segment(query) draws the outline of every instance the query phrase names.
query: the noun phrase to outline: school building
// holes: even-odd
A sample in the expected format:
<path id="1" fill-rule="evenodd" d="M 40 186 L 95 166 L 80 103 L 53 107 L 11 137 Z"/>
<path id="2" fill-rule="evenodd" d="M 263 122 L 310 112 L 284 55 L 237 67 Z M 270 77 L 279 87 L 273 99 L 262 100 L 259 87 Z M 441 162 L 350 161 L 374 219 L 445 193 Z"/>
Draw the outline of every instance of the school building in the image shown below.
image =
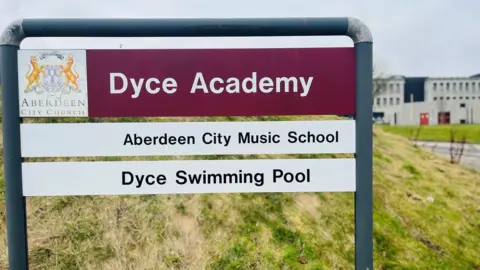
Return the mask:
<path id="1" fill-rule="evenodd" d="M 393 76 L 386 79 L 375 79 L 374 82 L 375 91 L 373 104 L 374 118 L 379 121 L 392 125 L 427 125 L 450 124 L 480 124 L 480 74 L 468 77 L 415 77 Z"/>

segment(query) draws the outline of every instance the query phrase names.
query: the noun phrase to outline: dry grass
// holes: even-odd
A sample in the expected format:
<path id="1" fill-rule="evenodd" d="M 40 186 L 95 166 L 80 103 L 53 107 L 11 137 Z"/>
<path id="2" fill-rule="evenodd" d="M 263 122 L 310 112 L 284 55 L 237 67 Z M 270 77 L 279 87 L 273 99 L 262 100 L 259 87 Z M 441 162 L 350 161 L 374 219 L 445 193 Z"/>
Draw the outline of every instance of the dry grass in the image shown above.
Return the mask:
<path id="1" fill-rule="evenodd" d="M 333 193 L 284 194 L 272 193 L 268 194 L 215 194 L 211 195 L 42 197 L 27 199 L 30 264 L 33 269 L 207 269 L 353 269 L 354 255 L 354 213 L 353 194 Z M 480 174 L 449 162 L 426 151 L 414 147 L 405 139 L 374 128 L 374 217 L 375 269 L 480 269 Z M 0 176 L 0 250 L 6 250 L 3 181 L 3 169 Z M 0 252 L 0 269 L 7 268 L 7 253 Z"/>

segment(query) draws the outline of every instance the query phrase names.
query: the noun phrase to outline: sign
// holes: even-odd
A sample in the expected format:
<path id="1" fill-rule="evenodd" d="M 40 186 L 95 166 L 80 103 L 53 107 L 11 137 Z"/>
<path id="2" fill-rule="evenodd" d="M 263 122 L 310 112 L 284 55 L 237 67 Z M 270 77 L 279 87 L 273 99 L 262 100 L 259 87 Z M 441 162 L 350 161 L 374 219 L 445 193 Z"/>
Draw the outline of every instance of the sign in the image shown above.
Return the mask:
<path id="1" fill-rule="evenodd" d="M 355 141 L 351 136 L 355 131 L 355 120 L 329 120 L 327 121 L 280 121 L 268 122 L 264 121 L 248 122 L 175 122 L 153 123 L 88 123 L 66 124 L 21 124 L 21 131 L 22 157 L 129 156 L 180 155 L 284 154 L 346 153 L 355 153 Z"/>
<path id="2" fill-rule="evenodd" d="M 153 194 L 227 193 L 258 192 L 351 192 L 355 191 L 355 159 L 283 159 L 271 160 L 209 160 L 187 161 L 135 161 L 113 162 L 39 162 L 23 163 L 22 168 L 24 185 L 22 193 L 26 196 L 55 196 Z"/>
<path id="3" fill-rule="evenodd" d="M 24 19 L 12 22 L 0 36 L 0 76 L 2 80 L 2 122 L 8 254 L 10 269 L 28 270 L 28 253 L 26 196 L 55 196 L 212 193 L 263 192 L 355 192 L 355 269 L 373 270 L 372 127 L 372 34 L 362 22 L 354 18 L 292 18 L 218 19 Z M 20 43 L 27 37 L 176 37 L 320 36 L 349 36 L 355 46 L 345 48 L 219 49 L 75 50 L 20 50 Z M 48 119 L 49 123 L 26 123 L 25 118 L 95 117 L 106 118 L 114 117 L 127 118 L 133 117 L 294 116 L 301 115 L 348 115 L 354 119 L 342 121 L 207 122 L 177 123 L 105 123 L 109 120 L 86 123 L 57 124 L 55 119 Z M 36 157 L 115 156 L 144 156 L 258 154 L 310 154 L 335 153 L 354 154 L 353 158 L 285 159 L 229 160 L 227 156 L 200 160 L 35 162 L 24 158 Z"/>
<path id="4" fill-rule="evenodd" d="M 160 116 L 255 116 L 288 115 L 355 114 L 355 56 L 353 48 L 288 48 L 284 49 L 201 49 L 125 50 L 19 50 L 20 117 L 137 117 Z"/>

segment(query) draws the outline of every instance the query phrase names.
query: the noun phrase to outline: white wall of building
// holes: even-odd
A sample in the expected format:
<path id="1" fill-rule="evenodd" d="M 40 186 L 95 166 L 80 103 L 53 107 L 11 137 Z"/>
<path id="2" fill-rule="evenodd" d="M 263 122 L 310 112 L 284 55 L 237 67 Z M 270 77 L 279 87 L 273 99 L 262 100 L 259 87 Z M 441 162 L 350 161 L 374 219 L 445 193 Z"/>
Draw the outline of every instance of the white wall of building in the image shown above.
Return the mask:
<path id="1" fill-rule="evenodd" d="M 480 100 L 465 102 L 455 100 L 457 101 L 450 101 L 441 103 L 439 102 L 422 102 L 406 103 L 399 106 L 393 106 L 389 108 L 384 108 L 384 121 L 392 125 L 419 125 L 422 114 L 428 114 L 428 125 L 438 125 L 438 112 L 450 112 L 450 124 L 456 124 L 467 123 L 480 124 Z M 464 103 L 464 107 L 460 105 Z"/>
<path id="2" fill-rule="evenodd" d="M 480 78 L 430 78 L 426 80 L 425 87 L 425 101 L 448 100 L 480 100 Z"/>
<path id="3" fill-rule="evenodd" d="M 374 82 L 374 88 L 379 88 L 380 90 L 378 94 L 374 100 L 374 107 L 388 107 L 395 106 L 399 105 L 403 103 L 405 81 L 403 77 L 397 76 L 387 80 L 383 80 L 379 82 Z"/>
<path id="4" fill-rule="evenodd" d="M 421 102 L 404 102 L 405 82 L 404 77 L 397 76 L 392 78 L 386 83 L 382 80 L 383 89 L 374 97 L 373 106 L 374 112 L 384 112 L 384 122 L 394 125 L 419 125 L 421 116 L 428 115 L 428 125 L 438 125 L 438 112 L 450 112 L 450 124 L 473 123 L 480 124 L 480 77 L 473 78 L 469 77 L 453 78 L 426 78 L 424 87 L 425 101 Z"/>

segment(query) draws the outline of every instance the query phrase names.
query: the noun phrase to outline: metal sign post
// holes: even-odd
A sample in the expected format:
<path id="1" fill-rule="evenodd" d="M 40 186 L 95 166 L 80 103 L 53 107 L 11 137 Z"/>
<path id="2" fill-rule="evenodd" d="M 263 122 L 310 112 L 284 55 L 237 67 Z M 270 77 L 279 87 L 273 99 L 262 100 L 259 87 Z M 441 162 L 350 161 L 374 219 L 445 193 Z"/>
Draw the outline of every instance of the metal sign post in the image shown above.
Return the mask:
<path id="1" fill-rule="evenodd" d="M 230 37 L 255 36 L 259 37 L 276 36 L 349 36 L 354 43 L 355 57 L 355 171 L 355 269 L 373 269 L 372 172 L 372 37 L 368 28 L 360 20 L 352 18 L 266 18 L 264 19 L 26 19 L 15 21 L 6 28 L 0 38 L 0 68 L 3 85 L 3 135 L 7 233 L 9 261 L 10 269 L 28 269 L 28 251 L 25 200 L 24 188 L 22 184 L 22 165 L 23 161 L 21 135 L 20 129 L 22 120 L 19 103 L 18 53 L 21 42 L 27 37 Z"/>

